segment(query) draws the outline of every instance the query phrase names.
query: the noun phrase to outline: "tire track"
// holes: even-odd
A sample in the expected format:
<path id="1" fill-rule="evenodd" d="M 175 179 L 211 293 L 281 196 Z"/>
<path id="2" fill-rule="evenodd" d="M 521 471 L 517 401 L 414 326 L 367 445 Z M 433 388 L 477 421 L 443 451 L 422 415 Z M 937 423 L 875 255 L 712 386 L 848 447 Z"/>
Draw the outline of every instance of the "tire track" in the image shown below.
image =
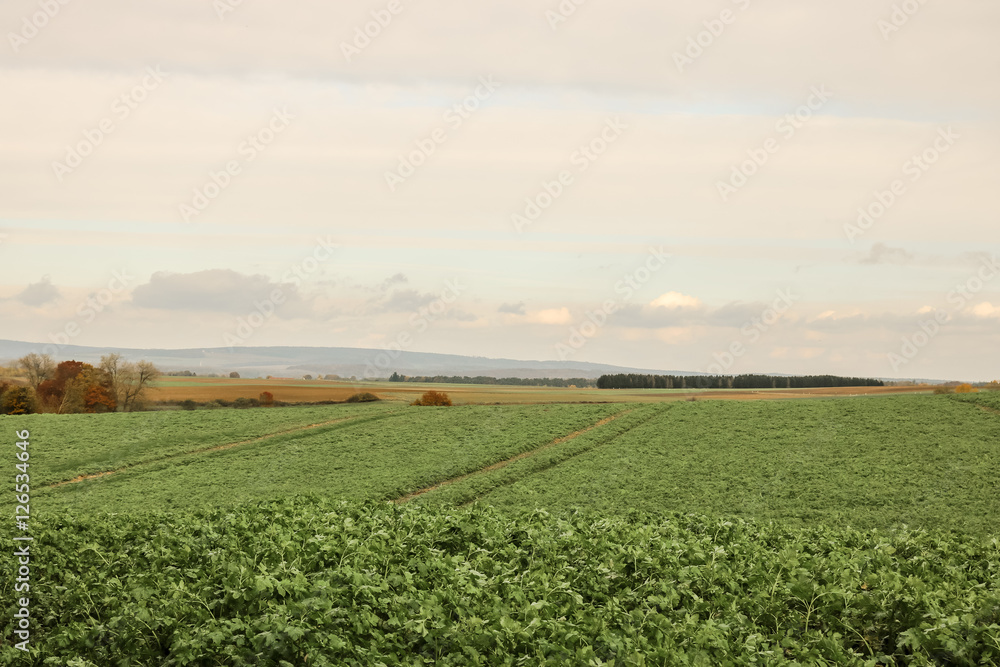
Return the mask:
<path id="1" fill-rule="evenodd" d="M 404 504 L 415 498 L 435 490 L 464 480 L 468 478 L 503 468 L 517 461 L 534 455 L 580 436 L 615 420 L 633 411 L 634 407 L 603 419 L 588 427 L 565 435 L 535 449 L 524 452 L 505 460 L 490 465 L 475 471 L 458 476 L 405 495 L 391 502 L 398 504 Z"/>
<path id="2" fill-rule="evenodd" d="M 587 448 L 568 456 L 564 459 L 552 463 L 537 470 L 529 471 L 528 474 L 510 481 L 504 482 L 469 500 L 463 502 L 458 507 L 465 507 L 479 501 L 485 497 L 501 488 L 515 484 L 530 476 L 541 474 L 575 459 L 592 452 L 600 447 L 608 445 L 639 427 L 644 425 L 663 414 L 663 412 L 657 412 L 652 414 L 646 419 L 631 426 L 614 436 L 610 440 L 603 442 L 599 442 Z"/>
<path id="3" fill-rule="evenodd" d="M 287 429 L 244 440 L 182 452 L 130 464 L 114 470 L 86 475 L 82 475 L 72 479 L 41 486 L 40 489 L 50 489 L 108 476 L 140 467 L 172 460 L 183 457 L 192 456 L 230 449 L 244 445 L 255 443 L 291 433 L 303 432 L 319 428 L 366 418 L 365 421 L 377 420 L 399 414 L 399 412 L 390 412 L 383 415 L 356 415 Z"/>

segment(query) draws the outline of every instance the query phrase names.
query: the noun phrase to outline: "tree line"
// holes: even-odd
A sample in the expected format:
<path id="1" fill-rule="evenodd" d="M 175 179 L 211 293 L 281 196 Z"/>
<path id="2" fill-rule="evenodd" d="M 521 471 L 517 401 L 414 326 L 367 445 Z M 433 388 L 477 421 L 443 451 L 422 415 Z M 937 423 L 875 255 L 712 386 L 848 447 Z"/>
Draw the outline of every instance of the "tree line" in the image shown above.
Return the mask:
<path id="1" fill-rule="evenodd" d="M 25 384 L 13 384 L 0 380 L 0 414 L 28 414 L 40 412 L 64 414 L 123 412 L 135 411 L 144 408 L 146 391 L 160 373 L 152 363 L 147 361 L 129 362 L 117 353 L 102 356 L 98 366 L 73 360 L 56 363 L 50 355 L 32 353 L 16 361 L 16 371 Z"/>
<path id="2" fill-rule="evenodd" d="M 777 389 L 836 387 L 884 386 L 884 382 L 878 379 L 835 376 L 831 375 L 777 376 L 754 374 L 744 374 L 732 376 L 712 375 L 689 376 L 633 374 L 610 374 L 601 376 L 597 381 L 597 387 L 601 389 Z"/>
<path id="3" fill-rule="evenodd" d="M 497 378 L 490 376 L 477 376 L 473 377 L 465 376 L 407 376 L 394 372 L 387 380 L 391 382 L 410 382 L 466 384 L 561 387 L 597 387 L 596 380 L 585 378 L 519 378 L 515 377 Z"/>

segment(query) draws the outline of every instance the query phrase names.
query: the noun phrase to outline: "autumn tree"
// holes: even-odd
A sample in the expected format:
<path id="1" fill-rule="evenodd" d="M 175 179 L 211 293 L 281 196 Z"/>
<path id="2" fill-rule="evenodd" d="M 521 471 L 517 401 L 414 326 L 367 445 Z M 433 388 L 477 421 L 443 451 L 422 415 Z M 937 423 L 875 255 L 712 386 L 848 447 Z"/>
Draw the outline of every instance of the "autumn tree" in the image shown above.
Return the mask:
<path id="1" fill-rule="evenodd" d="M 86 364 L 72 360 L 59 363 L 49 378 L 40 383 L 37 389 L 38 398 L 44 409 L 49 412 L 59 412 L 61 408 L 65 395 L 67 384 L 81 372 Z"/>
<path id="2" fill-rule="evenodd" d="M 161 374 L 151 362 L 144 361 L 134 362 L 125 361 L 119 353 L 112 353 L 101 357 L 100 368 L 110 376 L 112 390 L 119 410 L 125 412 L 132 411 L 138 408 L 143 403 L 147 389 Z"/>
<path id="3" fill-rule="evenodd" d="M 47 354 L 40 355 L 36 353 L 31 353 L 19 359 L 17 363 L 27 378 L 30 385 L 33 389 L 37 390 L 39 385 L 44 381 L 50 379 L 54 374 L 56 365 L 51 356 Z"/>
<path id="4" fill-rule="evenodd" d="M 57 365 L 51 378 L 40 383 L 37 393 L 43 406 L 49 411 L 65 414 L 94 413 L 114 411 L 117 404 L 112 388 L 110 376 L 104 371 L 89 364 L 73 360 L 62 362 Z"/>

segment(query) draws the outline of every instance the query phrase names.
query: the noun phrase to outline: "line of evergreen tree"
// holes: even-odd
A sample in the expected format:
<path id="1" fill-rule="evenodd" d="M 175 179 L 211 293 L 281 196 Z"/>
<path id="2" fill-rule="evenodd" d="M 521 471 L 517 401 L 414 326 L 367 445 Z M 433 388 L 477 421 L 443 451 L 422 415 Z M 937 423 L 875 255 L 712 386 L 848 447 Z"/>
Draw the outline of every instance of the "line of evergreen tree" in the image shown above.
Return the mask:
<path id="1" fill-rule="evenodd" d="M 477 376 L 473 377 L 465 376 L 405 376 L 395 372 L 387 379 L 391 382 L 407 382 L 496 385 L 525 386 L 568 387 L 572 386 L 581 387 L 596 387 L 597 383 L 594 379 L 580 378 L 520 378 L 516 377 L 500 378 L 489 376 Z"/>
<path id="2" fill-rule="evenodd" d="M 650 375 L 644 374 L 612 374 L 600 376 L 597 381 L 597 387 L 601 389 L 759 389 L 782 389 L 885 386 L 883 381 L 870 378 L 845 377 L 828 375 L 790 376 L 776 376 L 753 374 L 746 374 L 731 376 L 713 375 L 703 376 Z"/>

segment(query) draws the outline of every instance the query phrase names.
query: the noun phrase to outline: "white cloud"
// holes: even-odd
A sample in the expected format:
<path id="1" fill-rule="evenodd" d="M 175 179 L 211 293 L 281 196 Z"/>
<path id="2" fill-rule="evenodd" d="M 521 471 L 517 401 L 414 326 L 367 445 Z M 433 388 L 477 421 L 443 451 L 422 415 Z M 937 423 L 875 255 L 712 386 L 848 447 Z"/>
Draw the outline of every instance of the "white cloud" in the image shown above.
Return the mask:
<path id="1" fill-rule="evenodd" d="M 531 322 L 543 324 L 558 325 L 570 324 L 573 320 L 570 310 L 566 307 L 552 309 L 547 309 L 530 313 L 527 319 Z"/>
<path id="2" fill-rule="evenodd" d="M 702 303 L 698 298 L 673 291 L 664 294 L 653 300 L 649 305 L 653 307 L 660 307 L 672 309 L 675 308 L 696 308 L 701 307 Z"/>
<path id="3" fill-rule="evenodd" d="M 1000 306 L 995 306 L 989 302 L 984 302 L 973 306 L 972 311 L 976 316 L 984 318 L 1000 318 Z"/>

